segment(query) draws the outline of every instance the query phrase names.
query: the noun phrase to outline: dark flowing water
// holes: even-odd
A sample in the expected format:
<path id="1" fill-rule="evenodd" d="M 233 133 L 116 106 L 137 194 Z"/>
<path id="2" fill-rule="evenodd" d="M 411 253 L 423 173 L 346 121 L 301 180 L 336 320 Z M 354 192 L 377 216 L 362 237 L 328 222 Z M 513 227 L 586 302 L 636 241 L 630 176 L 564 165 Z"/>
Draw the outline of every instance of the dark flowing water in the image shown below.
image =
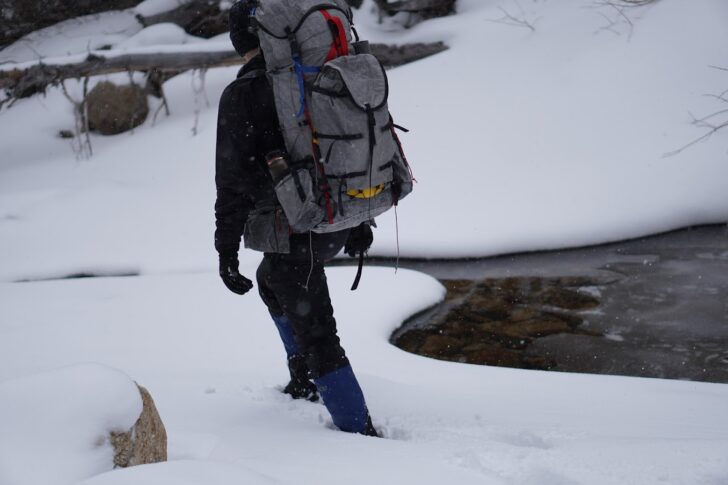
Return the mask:
<path id="1" fill-rule="evenodd" d="M 728 383 L 728 225 L 693 228 L 641 239 L 582 249 L 535 253 L 465 261 L 401 261 L 399 266 L 424 272 L 438 278 L 448 289 L 448 297 L 445 303 L 405 323 L 392 337 L 393 343 L 407 350 L 433 357 L 452 361 L 565 371 L 680 379 Z"/>

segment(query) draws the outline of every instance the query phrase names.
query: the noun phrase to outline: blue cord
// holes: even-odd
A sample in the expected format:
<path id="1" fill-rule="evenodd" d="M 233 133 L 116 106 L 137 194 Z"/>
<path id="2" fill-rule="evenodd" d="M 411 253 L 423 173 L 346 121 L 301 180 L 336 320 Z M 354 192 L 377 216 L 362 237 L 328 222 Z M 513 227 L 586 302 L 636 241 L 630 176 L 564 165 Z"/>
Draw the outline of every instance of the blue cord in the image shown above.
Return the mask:
<path id="1" fill-rule="evenodd" d="M 297 114 L 297 118 L 304 115 L 306 107 L 305 86 L 305 79 L 304 74 L 312 74 L 321 72 L 321 68 L 316 66 L 304 66 L 301 61 L 298 55 L 293 55 L 294 68 L 296 73 L 300 96 L 299 100 L 300 104 L 300 108 Z"/>

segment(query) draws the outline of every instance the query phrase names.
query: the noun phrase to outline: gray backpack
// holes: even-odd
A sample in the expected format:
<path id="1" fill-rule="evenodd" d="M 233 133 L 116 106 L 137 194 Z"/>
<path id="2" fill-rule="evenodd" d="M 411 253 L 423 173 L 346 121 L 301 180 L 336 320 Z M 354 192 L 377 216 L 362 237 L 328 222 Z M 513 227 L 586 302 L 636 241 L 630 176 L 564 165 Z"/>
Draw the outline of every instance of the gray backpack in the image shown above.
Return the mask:
<path id="1" fill-rule="evenodd" d="M 274 177 L 276 196 L 294 232 L 327 233 L 354 227 L 383 213 L 411 192 L 413 179 L 387 106 L 388 82 L 384 68 L 374 56 L 366 52 L 366 42 L 352 42 L 352 12 L 345 0 L 260 0 L 250 13 L 251 23 L 257 30 L 275 100 L 276 108 L 288 155 L 282 175 Z"/>

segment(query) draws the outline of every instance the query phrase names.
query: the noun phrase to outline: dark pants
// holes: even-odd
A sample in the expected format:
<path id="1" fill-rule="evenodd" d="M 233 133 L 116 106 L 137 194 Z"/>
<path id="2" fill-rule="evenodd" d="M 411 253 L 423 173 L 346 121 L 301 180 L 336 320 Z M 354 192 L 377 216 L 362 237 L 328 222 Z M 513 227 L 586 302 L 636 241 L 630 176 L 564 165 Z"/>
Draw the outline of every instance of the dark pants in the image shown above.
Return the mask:
<path id="1" fill-rule="evenodd" d="M 280 254 L 266 253 L 257 271 L 258 288 L 262 299 L 274 320 L 278 317 L 285 316 L 289 320 L 295 335 L 296 353 L 302 356 L 308 368 L 310 378 L 315 379 L 349 365 L 344 349 L 340 346 L 323 264 L 334 257 L 342 248 L 349 234 L 349 230 L 328 234 L 296 234 L 291 236 L 291 254 Z"/>

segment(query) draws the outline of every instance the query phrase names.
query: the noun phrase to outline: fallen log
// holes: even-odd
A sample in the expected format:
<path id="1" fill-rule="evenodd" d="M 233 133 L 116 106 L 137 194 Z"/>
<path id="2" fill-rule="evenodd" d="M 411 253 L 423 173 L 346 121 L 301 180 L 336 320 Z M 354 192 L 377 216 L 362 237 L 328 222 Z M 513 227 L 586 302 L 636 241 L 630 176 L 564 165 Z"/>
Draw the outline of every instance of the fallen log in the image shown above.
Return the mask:
<path id="1" fill-rule="evenodd" d="M 48 87 L 59 84 L 67 79 L 78 79 L 121 72 L 150 72 L 161 82 L 176 74 L 187 70 L 215 68 L 242 64 L 242 59 L 233 49 L 214 51 L 192 51 L 151 53 L 103 54 L 95 51 L 76 63 L 39 63 L 14 69 L 0 69 L 0 89 L 5 90 L 9 99 L 24 98 L 43 91 Z M 428 44 L 409 44 L 398 46 L 392 46 L 381 44 L 371 44 L 371 51 L 387 67 L 397 66 L 435 54 L 447 49 L 443 42 Z"/>
<path id="2" fill-rule="evenodd" d="M 77 79 L 94 76 L 133 71 L 180 72 L 187 70 L 229 66 L 242 63 L 242 60 L 233 49 L 224 51 L 202 52 L 138 53 L 108 56 L 92 53 L 80 62 L 65 64 L 47 64 L 42 62 L 23 69 L 0 70 L 0 88 L 8 92 L 10 98 L 23 98 L 45 90 L 48 86 L 57 85 L 67 79 Z"/>

